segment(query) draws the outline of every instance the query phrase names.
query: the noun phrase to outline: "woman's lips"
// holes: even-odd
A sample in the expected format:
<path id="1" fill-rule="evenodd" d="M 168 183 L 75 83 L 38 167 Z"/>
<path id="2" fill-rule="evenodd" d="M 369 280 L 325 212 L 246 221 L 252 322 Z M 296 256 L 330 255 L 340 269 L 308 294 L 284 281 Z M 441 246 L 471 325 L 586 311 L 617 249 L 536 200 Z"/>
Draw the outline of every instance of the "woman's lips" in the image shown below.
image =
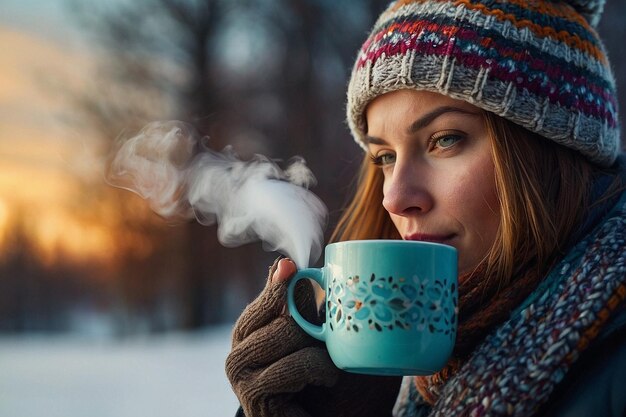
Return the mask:
<path id="1" fill-rule="evenodd" d="M 423 241 L 437 243 L 446 243 L 454 237 L 454 234 L 444 235 L 427 234 L 421 233 L 416 233 L 414 234 L 407 235 L 403 238 L 406 240 L 419 241 Z"/>

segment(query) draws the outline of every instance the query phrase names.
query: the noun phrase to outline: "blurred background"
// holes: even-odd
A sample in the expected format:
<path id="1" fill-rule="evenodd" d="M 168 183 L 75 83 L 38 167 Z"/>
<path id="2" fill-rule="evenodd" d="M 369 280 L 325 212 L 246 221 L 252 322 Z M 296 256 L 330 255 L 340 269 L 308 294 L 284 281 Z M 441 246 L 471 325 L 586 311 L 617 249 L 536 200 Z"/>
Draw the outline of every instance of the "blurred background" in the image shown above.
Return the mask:
<path id="1" fill-rule="evenodd" d="M 263 286 L 268 267 L 278 254 L 265 252 L 259 243 L 227 250 L 218 244 L 215 229 L 192 222 L 172 226 L 153 213 L 139 196 L 107 186 L 103 179 L 106 160 L 119 134 L 136 131 L 151 120 L 185 120 L 210 137 L 210 146 L 218 150 L 230 144 L 244 160 L 258 153 L 285 162 L 295 155 L 303 156 L 319 182 L 313 190 L 330 208 L 328 238 L 349 193 L 361 156 L 344 123 L 345 87 L 356 52 L 386 0 L 110 0 L 1 0 L 0 9 L 0 416 L 212 416 L 233 415 L 237 404 L 224 375 L 223 362 L 228 351 L 232 323 Z M 626 2 L 608 1 L 599 30 L 605 41 L 620 87 L 626 88 L 626 55 L 618 53 L 626 37 Z M 622 121 L 626 104 L 620 96 Z"/>

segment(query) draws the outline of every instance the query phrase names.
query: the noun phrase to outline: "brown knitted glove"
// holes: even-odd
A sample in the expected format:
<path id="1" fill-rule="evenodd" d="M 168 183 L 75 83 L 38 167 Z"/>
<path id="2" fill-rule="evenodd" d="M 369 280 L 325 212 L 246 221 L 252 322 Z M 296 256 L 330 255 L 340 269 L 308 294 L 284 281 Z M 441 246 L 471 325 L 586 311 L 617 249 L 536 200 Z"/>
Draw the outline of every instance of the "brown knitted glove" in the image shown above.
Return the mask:
<path id="1" fill-rule="evenodd" d="M 390 415 L 400 382 L 400 378 L 378 377 L 350 374 L 339 370 L 333 365 L 323 344 L 304 333 L 291 317 L 286 314 L 285 302 L 288 282 L 286 278 L 295 272 L 295 266 L 287 261 L 282 261 L 277 281 L 272 281 L 272 277 L 278 266 L 278 260 L 270 269 L 267 285 L 260 295 L 245 310 L 235 325 L 232 350 L 226 361 L 226 373 L 247 417 L 276 417 L 285 416 L 294 417 L 381 416 Z M 296 303 L 304 317 L 313 322 L 317 316 L 312 287 L 305 282 L 296 288 Z"/>

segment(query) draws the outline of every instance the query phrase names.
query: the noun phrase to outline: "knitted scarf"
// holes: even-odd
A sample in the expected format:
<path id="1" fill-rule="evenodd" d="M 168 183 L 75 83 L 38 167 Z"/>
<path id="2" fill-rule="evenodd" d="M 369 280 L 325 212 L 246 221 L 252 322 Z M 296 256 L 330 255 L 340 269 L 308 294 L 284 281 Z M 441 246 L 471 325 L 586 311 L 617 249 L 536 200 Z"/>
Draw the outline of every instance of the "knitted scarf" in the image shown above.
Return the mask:
<path id="1" fill-rule="evenodd" d="M 418 394 L 413 377 L 405 377 L 394 411 L 395 417 L 469 415 L 476 416 L 531 416 L 549 397 L 558 383 L 562 380 L 572 364 L 595 337 L 614 311 L 626 298 L 626 192 L 617 204 L 598 226 L 575 246 L 510 317 L 488 335 L 441 385 L 436 401 L 431 409 L 423 396 Z"/>
<path id="2" fill-rule="evenodd" d="M 445 382 L 458 371 L 461 364 L 474 349 L 494 327 L 505 321 L 513 310 L 536 288 L 541 280 L 540 276 L 533 270 L 528 271 L 525 275 L 513 279 L 506 288 L 498 291 L 498 284 L 493 281 L 485 278 L 485 267 L 484 263 L 475 270 L 459 277 L 459 312 L 457 336 L 453 356 L 448 363 L 441 371 L 429 376 L 416 376 L 414 382 L 421 396 L 431 405 L 435 403 Z"/>

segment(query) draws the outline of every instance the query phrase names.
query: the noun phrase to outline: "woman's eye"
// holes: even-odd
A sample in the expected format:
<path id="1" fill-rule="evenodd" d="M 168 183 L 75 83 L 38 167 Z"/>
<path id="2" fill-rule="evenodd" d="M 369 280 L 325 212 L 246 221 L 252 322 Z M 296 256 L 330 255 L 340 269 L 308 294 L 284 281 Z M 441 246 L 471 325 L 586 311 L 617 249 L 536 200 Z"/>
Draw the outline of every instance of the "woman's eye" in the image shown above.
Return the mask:
<path id="1" fill-rule="evenodd" d="M 444 136 L 433 138 L 431 142 L 432 144 L 431 148 L 438 148 L 443 149 L 450 148 L 458 142 L 464 138 L 460 135 L 456 134 L 447 134 Z"/>
<path id="2" fill-rule="evenodd" d="M 384 153 L 376 156 L 372 155 L 370 157 L 374 165 L 381 166 L 392 164 L 395 162 L 395 155 L 391 153 Z"/>

